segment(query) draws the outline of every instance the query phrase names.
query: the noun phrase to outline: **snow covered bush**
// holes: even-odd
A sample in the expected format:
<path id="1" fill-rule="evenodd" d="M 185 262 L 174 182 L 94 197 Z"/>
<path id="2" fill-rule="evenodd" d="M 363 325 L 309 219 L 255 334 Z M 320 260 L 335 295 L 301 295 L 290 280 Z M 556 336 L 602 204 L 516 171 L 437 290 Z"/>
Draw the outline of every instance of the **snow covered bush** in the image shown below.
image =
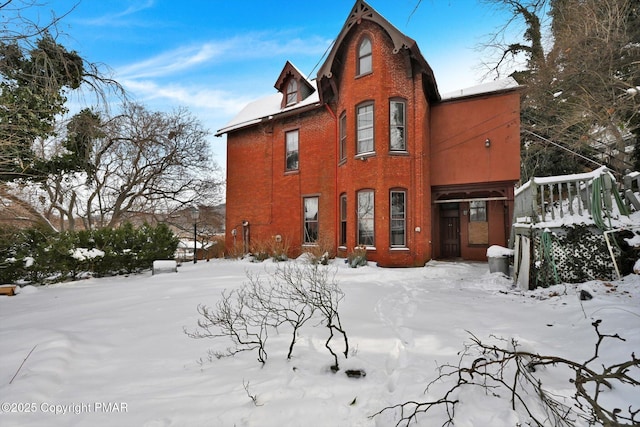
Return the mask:
<path id="1" fill-rule="evenodd" d="M 358 246 L 354 248 L 353 252 L 349 253 L 347 260 L 350 267 L 355 268 L 362 266 L 367 266 L 367 254 L 366 247 L 362 246 Z"/>
<path id="2" fill-rule="evenodd" d="M 303 248 L 305 253 L 308 254 L 308 258 L 311 263 L 314 264 L 328 265 L 330 260 L 331 259 L 335 258 L 335 251 L 334 244 L 332 239 L 324 235 L 320 235 L 317 242 L 315 244 L 306 246 Z"/>
<path id="3" fill-rule="evenodd" d="M 185 333 L 191 338 L 225 338 L 231 340 L 232 346 L 222 351 L 213 351 L 214 356 L 218 358 L 229 356 L 245 351 L 256 351 L 258 361 L 264 364 L 267 360 L 267 341 L 270 332 L 289 331 L 291 338 L 288 345 L 287 358 L 291 358 L 299 335 L 303 326 L 310 320 L 315 318 L 328 329 L 328 336 L 325 342 L 325 348 L 333 355 L 334 364 L 330 367 L 334 371 L 339 370 L 339 357 L 333 339 L 336 333 L 343 338 L 343 350 L 339 352 L 347 358 L 349 349 L 347 334 L 342 326 L 338 310 L 338 306 L 344 295 L 335 280 L 335 271 L 316 264 L 287 262 L 281 264 L 265 279 L 259 276 L 248 274 L 248 281 L 240 288 L 223 293 L 221 298 L 213 308 L 200 304 L 197 309 L 201 317 L 198 321 L 198 329 L 192 332 L 185 329 Z"/>
<path id="4" fill-rule="evenodd" d="M 178 240 L 165 224 L 154 226 L 145 225 L 137 229 L 128 223 L 117 229 L 102 229 L 90 231 L 65 232 L 56 233 L 35 228 L 14 231 L 11 239 L 2 239 L 0 245 L 0 283 L 17 283 L 42 284 L 59 281 L 72 280 L 84 274 L 99 276 L 136 272 L 151 268 L 154 259 L 172 259 Z"/>

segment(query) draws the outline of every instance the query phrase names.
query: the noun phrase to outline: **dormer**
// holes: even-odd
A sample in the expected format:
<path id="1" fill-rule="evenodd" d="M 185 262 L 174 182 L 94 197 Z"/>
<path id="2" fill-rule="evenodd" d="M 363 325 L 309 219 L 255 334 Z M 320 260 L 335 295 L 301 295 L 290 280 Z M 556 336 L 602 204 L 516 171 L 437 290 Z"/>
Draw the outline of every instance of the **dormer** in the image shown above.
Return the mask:
<path id="1" fill-rule="evenodd" d="M 282 99 L 281 108 L 285 108 L 296 104 L 307 98 L 310 94 L 314 92 L 314 88 L 309 82 L 305 75 L 300 72 L 294 65 L 287 61 L 274 86 L 283 96 Z"/>

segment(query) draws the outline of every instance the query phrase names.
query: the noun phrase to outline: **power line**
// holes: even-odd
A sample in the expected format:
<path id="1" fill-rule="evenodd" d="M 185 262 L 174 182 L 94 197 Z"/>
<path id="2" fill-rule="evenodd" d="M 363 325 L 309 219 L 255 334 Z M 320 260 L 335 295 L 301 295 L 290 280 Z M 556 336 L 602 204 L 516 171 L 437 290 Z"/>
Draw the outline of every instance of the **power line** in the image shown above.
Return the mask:
<path id="1" fill-rule="evenodd" d="M 564 150 L 577 156 L 587 161 L 595 164 L 600 167 L 602 164 L 581 154 L 559 144 L 551 140 L 533 132 L 525 129 L 522 131 L 532 135 L 559 148 Z"/>

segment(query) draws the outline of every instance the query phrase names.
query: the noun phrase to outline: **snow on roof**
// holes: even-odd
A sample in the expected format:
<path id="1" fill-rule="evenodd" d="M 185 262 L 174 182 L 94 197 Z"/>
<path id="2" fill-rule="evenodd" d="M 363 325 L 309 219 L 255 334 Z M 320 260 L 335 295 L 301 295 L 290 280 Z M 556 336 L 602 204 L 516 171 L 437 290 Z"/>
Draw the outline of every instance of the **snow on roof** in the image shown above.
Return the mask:
<path id="1" fill-rule="evenodd" d="M 222 128 L 216 132 L 216 136 L 220 136 L 225 133 L 261 122 L 264 119 L 271 118 L 275 115 L 305 107 L 317 104 L 319 105 L 319 97 L 315 80 L 308 82 L 314 90 L 307 98 L 293 105 L 282 108 L 282 93 L 276 93 L 259 99 L 248 104 L 229 122 Z"/>
<path id="2" fill-rule="evenodd" d="M 500 91 L 511 89 L 514 89 L 520 86 L 511 76 L 507 78 L 498 80 L 450 92 L 441 95 L 442 101 L 450 100 L 454 99 Z"/>
<path id="3" fill-rule="evenodd" d="M 222 128 L 217 131 L 215 135 L 220 136 L 231 131 L 239 129 L 259 123 L 265 119 L 269 119 L 278 114 L 314 105 L 320 105 L 319 94 L 317 88 L 317 82 L 315 79 L 308 82 L 314 90 L 307 98 L 298 103 L 282 108 L 281 104 L 283 94 L 279 92 L 259 99 L 248 104 L 229 122 Z M 512 77 L 507 78 L 447 93 L 441 96 L 442 101 L 517 88 L 520 86 Z"/>

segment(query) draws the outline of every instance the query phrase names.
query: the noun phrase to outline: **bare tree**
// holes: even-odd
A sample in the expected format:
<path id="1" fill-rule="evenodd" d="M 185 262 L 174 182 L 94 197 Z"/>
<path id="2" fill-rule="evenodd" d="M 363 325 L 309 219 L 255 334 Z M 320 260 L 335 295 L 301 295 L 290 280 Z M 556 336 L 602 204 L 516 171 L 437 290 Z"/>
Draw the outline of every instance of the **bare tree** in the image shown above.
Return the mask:
<path id="1" fill-rule="evenodd" d="M 113 227 L 125 220 L 131 212 L 163 212 L 168 214 L 189 204 L 208 204 L 216 197 L 221 185 L 216 175 L 217 167 L 211 158 L 207 138 L 208 132 L 201 126 L 200 122 L 185 109 L 179 109 L 171 113 L 153 112 L 138 104 L 127 103 L 120 114 L 108 120 L 97 120 L 85 125 L 83 132 L 90 135 L 89 141 L 82 142 L 83 148 L 74 148 L 83 157 L 74 161 L 83 165 L 83 171 L 48 175 L 42 185 L 29 187 L 33 193 L 30 199 L 44 202 L 46 212 L 51 213 L 55 212 L 60 219 L 62 227 L 73 229 L 76 221 L 81 219 L 85 228 Z M 66 142 L 67 146 L 75 133 L 68 128 Z M 63 150 L 62 142 L 58 140 L 56 150 Z M 87 127 L 96 127 L 95 132 L 89 132 Z"/>
<path id="2" fill-rule="evenodd" d="M 592 159 L 595 163 L 606 164 L 620 171 L 632 166 L 628 154 L 631 136 L 640 134 L 639 104 L 640 64 L 640 5 L 634 0 L 485 0 L 486 4 L 508 11 L 506 23 L 496 31 L 482 48 L 490 53 L 486 66 L 491 75 L 500 76 L 509 73 L 526 86 L 522 101 L 523 180 L 538 175 L 571 173 L 593 167 L 593 163 L 585 164 L 584 159 Z M 513 40 L 514 28 L 521 34 L 521 40 Z M 567 150 L 577 154 L 573 157 L 566 155 Z"/>

